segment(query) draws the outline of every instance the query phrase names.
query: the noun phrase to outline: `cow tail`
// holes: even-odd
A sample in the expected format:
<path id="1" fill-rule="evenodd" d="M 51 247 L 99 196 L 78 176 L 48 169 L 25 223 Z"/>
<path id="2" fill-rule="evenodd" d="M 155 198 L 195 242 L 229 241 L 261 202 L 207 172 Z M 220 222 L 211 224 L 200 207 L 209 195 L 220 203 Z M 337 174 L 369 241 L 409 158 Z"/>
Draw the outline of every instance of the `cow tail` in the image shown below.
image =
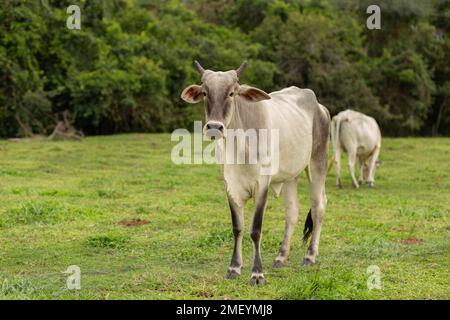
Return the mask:
<path id="1" fill-rule="evenodd" d="M 306 243 L 308 243 L 307 242 L 311 236 L 313 228 L 313 221 L 311 213 L 311 209 L 310 209 L 307 216 L 304 227 L 303 234 L 303 242 Z"/>

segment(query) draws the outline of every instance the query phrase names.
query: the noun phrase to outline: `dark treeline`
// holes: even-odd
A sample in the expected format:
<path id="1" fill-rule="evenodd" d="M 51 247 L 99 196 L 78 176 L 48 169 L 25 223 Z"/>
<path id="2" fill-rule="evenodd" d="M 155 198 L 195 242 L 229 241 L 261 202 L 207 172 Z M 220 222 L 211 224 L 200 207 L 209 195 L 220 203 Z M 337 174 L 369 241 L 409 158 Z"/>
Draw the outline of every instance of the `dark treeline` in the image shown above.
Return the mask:
<path id="1" fill-rule="evenodd" d="M 89 134 L 105 134 L 136 131 L 159 132 L 179 127 L 191 128 L 193 119 L 202 119 L 203 107 L 186 105 L 179 97 L 183 87 L 200 81 L 192 63 L 197 58 L 206 69 L 225 70 L 238 67 L 244 58 L 249 60 L 249 67 L 241 81 L 271 91 L 292 85 L 313 89 L 321 102 L 334 114 L 350 107 L 376 117 L 385 135 L 450 135 L 450 129 L 450 17 L 450 0 L 388 0 L 384 1 L 360 0 L 184 0 L 161 1 L 157 0 L 87 0 L 81 1 L 33 0 L 16 1 L 7 0 L 0 3 L 0 137 L 8 137 L 50 133 L 61 114 L 70 114 L 75 127 Z M 366 25 L 366 8 L 376 2 L 381 8 L 381 30 L 367 30 Z M 81 9 L 81 30 L 70 30 L 66 27 L 67 7 L 76 3 Z"/>

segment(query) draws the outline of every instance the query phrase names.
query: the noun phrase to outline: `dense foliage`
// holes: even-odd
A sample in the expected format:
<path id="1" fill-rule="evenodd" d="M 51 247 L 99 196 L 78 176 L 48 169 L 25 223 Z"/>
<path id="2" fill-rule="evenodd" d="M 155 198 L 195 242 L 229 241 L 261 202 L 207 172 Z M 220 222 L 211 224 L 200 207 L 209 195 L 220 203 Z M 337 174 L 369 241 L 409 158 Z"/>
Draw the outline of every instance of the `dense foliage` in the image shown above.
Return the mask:
<path id="1" fill-rule="evenodd" d="M 249 59 L 249 68 L 241 81 L 270 91 L 291 85 L 313 89 L 322 103 L 334 114 L 342 109 L 353 108 L 374 116 L 379 122 L 384 134 L 395 135 L 425 134 L 450 134 L 450 0 L 421 1 L 415 0 L 377 1 L 381 8 L 381 30 L 366 29 L 367 7 L 374 1 L 362 0 L 183 0 L 88 0 L 72 1 L 44 0 L 7 0 L 0 3 L 0 137 L 23 136 L 28 132 L 48 134 L 64 111 L 71 113 L 76 127 L 88 134 L 101 134 L 136 131 L 167 131 L 177 127 L 191 127 L 193 119 L 202 119 L 202 106 L 189 106 L 179 100 L 180 91 L 187 85 L 200 82 L 191 61 L 198 59 L 205 67 L 220 70 L 235 68 L 245 59 Z M 77 3 L 81 9 L 81 30 L 70 30 L 66 27 L 67 7 Z"/>

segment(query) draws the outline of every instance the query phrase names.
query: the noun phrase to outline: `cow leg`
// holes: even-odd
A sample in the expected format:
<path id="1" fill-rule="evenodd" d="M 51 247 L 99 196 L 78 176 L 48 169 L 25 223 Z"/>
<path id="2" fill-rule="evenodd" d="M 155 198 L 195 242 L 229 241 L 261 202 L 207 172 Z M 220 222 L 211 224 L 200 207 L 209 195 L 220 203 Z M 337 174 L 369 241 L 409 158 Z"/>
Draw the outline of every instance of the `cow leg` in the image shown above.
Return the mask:
<path id="1" fill-rule="evenodd" d="M 284 266 L 290 253 L 291 239 L 298 221 L 298 212 L 299 208 L 297 190 L 297 179 L 290 181 L 283 184 L 283 192 L 285 207 L 285 214 L 286 214 L 284 239 L 280 248 L 279 253 L 274 262 L 274 267 L 280 267 Z"/>
<path id="2" fill-rule="evenodd" d="M 260 253 L 260 244 L 262 233 L 262 225 L 264 213 L 266 208 L 268 191 L 268 186 L 264 186 L 258 193 L 255 198 L 255 202 L 256 206 L 251 228 L 251 233 L 250 235 L 253 242 L 254 250 L 254 258 L 252 270 L 252 274 L 250 282 L 251 285 L 263 285 L 265 281 L 263 274 L 262 265 L 262 261 Z"/>
<path id="3" fill-rule="evenodd" d="M 341 168 L 340 157 L 341 157 L 340 152 L 336 152 L 334 157 L 336 172 L 336 187 L 338 188 L 342 188 L 341 178 L 340 177 Z"/>
<path id="4" fill-rule="evenodd" d="M 361 157 L 358 158 L 359 162 L 359 166 L 360 172 L 358 179 L 358 181 L 360 185 L 364 183 L 366 180 L 365 173 L 364 175 L 365 166 L 365 162 L 363 158 Z"/>
<path id="5" fill-rule="evenodd" d="M 228 200 L 231 213 L 232 223 L 234 238 L 234 248 L 232 257 L 231 262 L 226 275 L 226 279 L 233 279 L 237 277 L 241 274 L 241 269 L 243 264 L 242 253 L 242 241 L 243 237 L 244 217 L 244 206 L 239 206 L 234 203 L 229 196 Z"/>
<path id="6" fill-rule="evenodd" d="M 349 150 L 348 155 L 348 166 L 350 174 L 352 179 L 352 183 L 355 188 L 358 188 L 359 186 L 358 182 L 355 176 L 355 170 L 356 156 L 356 152 L 351 150 Z"/>
<path id="7" fill-rule="evenodd" d="M 369 162 L 368 167 L 368 183 L 369 187 L 373 187 L 374 185 L 375 175 L 376 165 L 380 151 L 380 147 L 378 145 L 373 152 L 368 162 Z"/>
<path id="8" fill-rule="evenodd" d="M 323 217 L 327 201 L 325 192 L 326 168 L 326 161 L 322 161 L 318 160 L 311 163 L 312 182 L 310 191 L 311 203 L 311 216 L 313 224 L 312 230 L 311 239 L 308 249 L 303 261 L 303 265 L 311 265 L 315 263 L 319 250 L 319 243 Z"/>
<path id="9" fill-rule="evenodd" d="M 325 185 L 327 173 L 327 162 L 329 127 L 329 120 L 323 118 L 317 117 L 313 127 L 313 145 L 310 164 L 311 182 L 310 187 L 311 209 L 306 221 L 304 231 L 304 240 L 306 241 L 311 234 L 311 240 L 306 254 L 303 261 L 303 265 L 310 265 L 315 263 L 319 250 L 319 243 L 323 217 L 327 201 L 325 190 Z"/>
<path id="10" fill-rule="evenodd" d="M 369 168 L 368 161 L 370 160 L 366 160 L 366 162 L 364 164 L 364 181 L 367 182 L 368 182 L 369 172 Z"/>

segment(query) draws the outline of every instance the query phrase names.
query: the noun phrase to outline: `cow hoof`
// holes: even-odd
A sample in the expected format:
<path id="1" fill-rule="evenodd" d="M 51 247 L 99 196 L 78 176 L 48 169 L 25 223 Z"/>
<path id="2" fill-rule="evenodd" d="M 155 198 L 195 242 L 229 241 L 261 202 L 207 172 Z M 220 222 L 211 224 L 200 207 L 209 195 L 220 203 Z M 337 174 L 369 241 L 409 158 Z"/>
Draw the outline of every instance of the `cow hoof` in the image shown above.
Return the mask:
<path id="1" fill-rule="evenodd" d="M 235 279 L 240 276 L 240 272 L 235 268 L 229 268 L 225 276 L 226 279 Z"/>
<path id="2" fill-rule="evenodd" d="M 353 187 L 356 189 L 360 188 L 359 187 L 359 185 L 357 184 L 353 184 Z"/>
<path id="3" fill-rule="evenodd" d="M 261 286 L 265 284 L 265 279 L 262 273 L 254 273 L 251 278 L 250 281 L 250 285 L 254 286 L 256 285 Z"/>
<path id="4" fill-rule="evenodd" d="M 315 262 L 309 258 L 304 258 L 303 262 L 303 266 L 311 266 L 315 264 Z"/>
<path id="5" fill-rule="evenodd" d="M 368 182 L 368 187 L 373 188 L 374 186 L 374 182 Z"/>
<path id="6" fill-rule="evenodd" d="M 342 189 L 342 185 L 341 184 L 337 184 L 339 185 L 336 185 L 337 190 L 338 189 Z"/>
<path id="7" fill-rule="evenodd" d="M 279 260 L 275 260 L 273 264 L 273 268 L 281 268 L 285 266 L 285 263 L 283 261 Z"/>

